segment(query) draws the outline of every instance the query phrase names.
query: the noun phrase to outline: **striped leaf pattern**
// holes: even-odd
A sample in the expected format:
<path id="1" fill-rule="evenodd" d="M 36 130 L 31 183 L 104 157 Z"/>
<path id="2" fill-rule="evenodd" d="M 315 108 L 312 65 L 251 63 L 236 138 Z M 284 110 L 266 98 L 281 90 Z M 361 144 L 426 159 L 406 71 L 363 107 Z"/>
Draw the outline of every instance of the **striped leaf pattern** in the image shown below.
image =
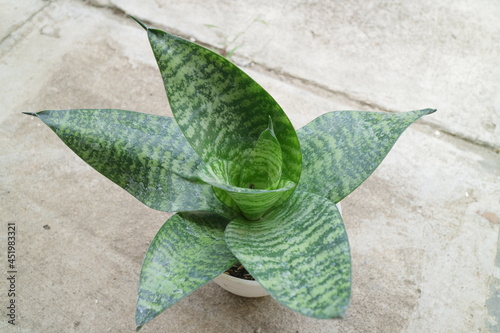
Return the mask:
<path id="1" fill-rule="evenodd" d="M 292 193 L 295 187 L 295 183 L 288 181 L 281 181 L 278 188 L 274 190 L 248 190 L 240 191 L 238 187 L 238 191 L 227 191 L 227 193 L 240 209 L 244 217 L 249 220 L 252 221 L 260 219 L 268 210 L 277 205 L 282 197 Z"/>
<path id="2" fill-rule="evenodd" d="M 233 253 L 258 282 L 280 303 L 304 315 L 319 318 L 329 318 L 342 316 L 350 301 L 350 284 L 351 280 L 350 251 L 346 232 L 340 215 L 334 203 L 315 194 L 297 191 L 282 205 L 264 216 L 261 220 L 253 222 L 240 218 L 231 221 L 225 230 L 226 242 Z"/>
<path id="3" fill-rule="evenodd" d="M 294 182 L 281 179 L 282 160 L 281 147 L 273 131 L 272 123 L 270 119 L 269 127 L 261 133 L 254 147 L 250 152 L 243 166 L 226 160 L 217 160 L 204 166 L 199 173 L 200 179 L 213 186 L 216 196 L 229 207 L 239 210 L 248 220 L 258 220 L 284 196 L 292 192 L 295 187 Z"/>
<path id="4" fill-rule="evenodd" d="M 223 57 L 205 48 L 180 38 L 159 30 L 146 28 L 150 42 L 160 70 L 173 114 L 180 128 L 193 148 L 206 164 L 218 160 L 225 160 L 242 165 L 261 134 L 268 126 L 269 118 L 273 122 L 276 136 L 281 146 L 283 159 L 287 163 L 282 166 L 282 176 L 298 184 L 301 166 L 301 151 L 296 133 L 288 118 L 276 101 L 258 84 L 240 69 Z"/>
<path id="5" fill-rule="evenodd" d="M 237 260 L 227 247 L 224 238 L 224 229 L 229 221 L 215 214 L 207 213 L 190 213 L 176 213 L 161 227 L 148 248 L 141 271 L 136 312 L 136 324 L 139 328 L 169 307 L 196 290 L 235 264 Z"/>
<path id="6" fill-rule="evenodd" d="M 44 111 L 34 114 L 54 131 L 69 148 L 95 169 L 151 208 L 163 211 L 211 211 L 230 218 L 235 214 L 219 201 L 212 192 L 211 187 L 200 182 L 195 175 L 202 162 L 189 145 L 172 118 L 115 109 L 80 109 L 78 110 L 60 110 Z"/>
<path id="7" fill-rule="evenodd" d="M 272 120 L 270 118 L 268 128 L 262 132 L 257 141 L 243 165 L 240 172 L 238 185 L 239 187 L 257 189 L 275 189 L 278 183 L 281 178 L 283 161 L 281 147 L 279 142 L 275 135 L 273 128 Z"/>
<path id="8" fill-rule="evenodd" d="M 315 193 L 328 198 L 337 203 L 359 186 L 378 166 L 393 146 L 396 141 L 406 128 L 422 116 L 430 114 L 436 111 L 435 109 L 425 109 L 402 113 L 388 113 L 353 111 L 337 111 L 324 114 L 297 131 L 301 144 L 303 159 L 303 169 L 299 186 L 300 190 Z"/>
<path id="9" fill-rule="evenodd" d="M 292 192 L 295 188 L 295 183 L 290 181 L 282 180 L 275 185 L 277 189 L 258 189 L 239 187 L 231 184 L 236 182 L 241 172 L 242 167 L 233 163 L 226 161 L 214 161 L 200 169 L 198 176 L 205 182 L 213 186 L 214 192 L 219 199 L 234 210 L 239 210 L 248 220 L 255 220 L 260 218 L 263 214 L 277 203 L 280 198 L 287 194 Z"/>

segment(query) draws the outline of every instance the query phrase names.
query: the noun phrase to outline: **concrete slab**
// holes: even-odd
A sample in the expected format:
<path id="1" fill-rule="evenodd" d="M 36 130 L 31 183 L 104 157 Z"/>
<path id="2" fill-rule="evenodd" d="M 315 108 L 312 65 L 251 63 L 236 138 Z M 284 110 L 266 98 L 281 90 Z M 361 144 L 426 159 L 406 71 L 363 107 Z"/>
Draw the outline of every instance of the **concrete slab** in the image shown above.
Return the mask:
<path id="1" fill-rule="evenodd" d="M 5 315 L 0 316 L 0 332 L 132 332 L 138 274 L 147 245 L 169 214 L 150 210 L 89 167 L 59 141 L 52 132 L 38 121 L 20 114 L 48 108 L 111 107 L 161 114 L 169 114 L 165 96 L 144 31 L 118 11 L 104 8 L 119 1 L 85 1 L 52 1 L 13 33 L 24 36 L 12 47 L 4 42 L 0 44 L 0 80 L 9 83 L 0 93 L 0 146 L 0 189 L 2 232 L 0 236 L 0 253 L 6 253 L 6 223 L 16 223 L 18 244 L 17 317 L 16 326 L 9 325 Z M 144 328 L 144 332 L 387 332 L 499 332 L 500 260 L 497 253 L 500 222 L 500 156 L 494 150 L 447 134 L 428 120 L 412 126 L 403 136 L 383 164 L 365 184 L 342 202 L 353 254 L 353 302 L 344 320 L 316 320 L 293 313 L 269 298 L 250 300 L 230 295 L 211 282 L 167 311 Z M 281 103 L 298 128 L 320 114 L 335 109 L 350 109 L 369 106 L 374 89 L 366 87 L 362 77 L 358 77 L 359 95 L 340 94 L 329 87 L 322 74 L 312 79 L 285 72 L 277 65 L 285 54 L 278 53 L 258 63 L 258 54 L 249 54 L 247 58 L 256 64 L 245 69 Z M 192 32 L 212 20 L 213 16 L 197 16 L 176 28 L 182 35 L 199 37 Z M 290 35 L 305 33 L 297 25 L 281 32 L 282 39 L 270 33 L 274 47 L 286 49 Z M 449 85 L 440 87 L 440 96 L 454 96 L 459 81 L 450 81 Z M 143 6 L 151 21 L 162 2 L 144 2 Z M 447 97 L 436 101 L 448 111 L 455 105 Z M 205 7 L 204 1 L 185 2 L 194 11 Z M 313 2 L 295 1 L 296 6 L 316 10 Z M 273 17 L 281 16 L 278 12 L 264 6 L 260 9 Z M 234 16 L 252 18 L 253 12 L 235 11 Z M 328 59 L 317 59 L 318 68 L 329 68 Z M 401 89 L 401 95 L 411 101 L 415 92 Z M 176 4 L 164 3 L 162 9 L 175 12 Z M 299 57 L 285 62 L 296 67 L 301 67 Z M 366 66 L 373 66 L 370 53 L 365 53 Z M 343 9 L 353 11 L 356 7 L 349 1 Z M 387 85 L 395 85 L 394 77 L 387 77 Z M 6 275 L 7 267 L 3 259 L 0 269 Z M 220 11 L 228 22 L 232 20 L 225 10 Z M 6 296 L 0 296 L 1 307 L 6 306 Z M 479 124 L 470 122 L 470 127 L 479 131 Z M 221 1 L 218 6 L 229 6 L 231 2 Z M 487 63 L 490 55 L 486 55 L 479 63 Z M 286 52 L 305 52 L 293 47 Z"/>
<path id="2" fill-rule="evenodd" d="M 500 146 L 500 66 L 497 61 L 500 57 L 500 5 L 495 0 L 467 1 L 422 1 L 416 2 L 378 0 L 367 3 L 355 1 L 332 2 L 299 0 L 272 2 L 262 0 L 249 2 L 229 1 L 205 2 L 201 1 L 137 0 L 107 0 L 108 4 L 173 31 L 180 31 L 208 44 L 222 46 L 240 33 L 244 32 L 232 46 L 242 45 L 237 54 L 276 72 L 305 81 L 314 90 L 324 90 L 347 97 L 364 108 L 397 111 L 429 107 L 439 108 L 440 113 L 426 120 L 452 134 L 490 146 Z M 254 24 L 247 30 L 248 25 L 256 18 L 263 20 L 268 24 Z M 207 27 L 206 24 L 217 25 L 217 29 Z"/>
<path id="3" fill-rule="evenodd" d="M 0 41 L 4 42 L 11 34 L 17 30 L 26 22 L 43 8 L 48 5 L 47 1 L 39 0 L 28 0 L 21 2 L 14 2 L 6 0 L 0 0 L 0 4 L 2 20 L 0 23 Z"/>

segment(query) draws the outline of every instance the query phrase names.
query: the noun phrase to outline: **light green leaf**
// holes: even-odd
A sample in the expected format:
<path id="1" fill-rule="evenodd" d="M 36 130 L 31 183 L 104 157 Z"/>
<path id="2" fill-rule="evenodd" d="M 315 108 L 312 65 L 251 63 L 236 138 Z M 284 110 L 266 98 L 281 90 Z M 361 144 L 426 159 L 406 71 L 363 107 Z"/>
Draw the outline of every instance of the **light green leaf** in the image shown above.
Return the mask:
<path id="1" fill-rule="evenodd" d="M 324 198 L 310 193 L 295 191 L 288 201 L 266 215 L 261 220 L 253 222 L 238 218 L 228 224 L 225 234 L 227 245 L 253 277 L 280 303 L 304 315 L 319 318 L 329 318 L 342 316 L 350 301 L 351 271 L 349 246 L 346 232 L 340 215 L 334 203 Z"/>
<path id="2" fill-rule="evenodd" d="M 214 195 L 209 185 L 202 184 L 196 175 L 202 162 L 189 145 L 172 118 L 122 110 L 110 109 L 82 109 L 71 110 L 44 111 L 34 114 L 53 130 L 69 148 L 95 169 L 151 208 L 163 211 L 213 211 L 230 218 L 235 214 L 225 207 Z"/>
<path id="3" fill-rule="evenodd" d="M 227 247 L 224 238 L 224 229 L 229 221 L 214 214 L 204 213 L 179 213 L 174 215 L 161 227 L 148 248 L 143 264 L 140 277 L 136 315 L 136 324 L 139 328 L 165 310 L 213 279 L 236 263 L 237 259 L 232 254 Z"/>
<path id="4" fill-rule="evenodd" d="M 278 183 L 281 178 L 283 161 L 281 147 L 278 140 L 274 134 L 272 121 L 270 118 L 268 128 L 261 133 L 254 148 L 251 151 L 250 155 L 244 163 L 239 176 L 239 187 L 257 189 L 275 189 Z"/>
<path id="5" fill-rule="evenodd" d="M 276 189 L 254 189 L 246 187 L 239 187 L 231 184 L 236 183 L 239 178 L 242 167 L 234 163 L 218 160 L 202 167 L 198 175 L 204 182 L 213 186 L 214 192 L 219 199 L 229 207 L 242 213 L 248 220 L 255 220 L 260 218 L 264 213 L 277 204 L 280 199 L 284 196 L 291 193 L 295 187 L 295 183 L 287 180 L 280 180 L 276 185 Z"/>
<path id="6" fill-rule="evenodd" d="M 282 171 L 283 177 L 297 184 L 300 176 L 301 164 L 301 151 L 296 133 L 288 118 L 276 101 L 258 84 L 240 69 L 223 57 L 205 48 L 162 31 L 154 29 L 147 29 L 149 39 L 162 76 L 172 111 L 179 126 L 193 148 L 206 164 L 218 160 L 223 160 L 242 165 L 261 134 L 267 128 L 270 117 L 274 125 L 276 136 L 281 146 L 284 163 Z"/>
<path id="7" fill-rule="evenodd" d="M 272 121 L 270 121 L 269 127 L 260 135 L 254 147 L 249 154 L 243 166 L 229 161 L 221 160 L 214 161 L 200 169 L 199 177 L 208 184 L 213 185 L 216 196 L 228 206 L 241 212 L 249 220 L 259 219 L 264 213 L 279 203 L 280 199 L 293 191 L 295 183 L 281 178 L 282 160 L 281 148 L 273 132 Z"/>
<path id="8" fill-rule="evenodd" d="M 361 184 L 378 166 L 385 157 L 404 130 L 420 117 L 437 111 L 433 109 L 425 109 L 403 113 L 387 113 L 352 111 L 337 111 L 324 114 L 297 131 L 301 144 L 303 156 L 303 170 L 298 190 L 311 192 L 327 197 L 336 203 L 343 199 Z"/>
<path id="9" fill-rule="evenodd" d="M 261 218 L 271 208 L 279 205 L 283 197 L 291 194 L 295 187 L 295 183 L 289 181 L 283 180 L 278 183 L 277 189 L 271 190 L 257 190 L 237 188 L 228 189 L 226 192 L 241 210 L 242 214 L 249 220 L 256 220 Z"/>

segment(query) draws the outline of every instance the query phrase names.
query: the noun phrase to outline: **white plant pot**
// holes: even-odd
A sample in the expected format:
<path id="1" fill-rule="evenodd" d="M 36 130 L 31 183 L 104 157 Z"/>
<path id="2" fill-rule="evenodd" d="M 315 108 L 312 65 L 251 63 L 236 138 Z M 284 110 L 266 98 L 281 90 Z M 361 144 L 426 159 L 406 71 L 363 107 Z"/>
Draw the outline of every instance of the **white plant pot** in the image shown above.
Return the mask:
<path id="1" fill-rule="evenodd" d="M 268 296 L 269 294 L 257 281 L 253 280 L 248 280 L 235 277 L 224 273 L 212 280 L 221 287 L 227 291 L 239 296 L 252 298 L 253 297 L 259 297 Z M 341 207 L 340 202 L 336 205 L 341 215 Z"/>
<path id="2" fill-rule="evenodd" d="M 267 291 L 255 280 L 249 280 L 238 278 L 224 273 L 212 280 L 224 289 L 236 295 L 246 297 L 260 297 L 269 295 Z"/>

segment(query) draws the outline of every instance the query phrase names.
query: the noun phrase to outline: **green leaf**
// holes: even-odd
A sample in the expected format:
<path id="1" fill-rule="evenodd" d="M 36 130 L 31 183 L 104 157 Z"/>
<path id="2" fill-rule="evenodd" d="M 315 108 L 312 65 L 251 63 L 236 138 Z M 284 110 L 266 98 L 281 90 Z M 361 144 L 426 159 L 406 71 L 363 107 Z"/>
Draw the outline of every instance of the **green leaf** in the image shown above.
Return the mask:
<path id="1" fill-rule="evenodd" d="M 228 224 L 225 234 L 227 245 L 253 277 L 280 303 L 304 315 L 319 318 L 330 318 L 342 316 L 350 301 L 351 270 L 349 245 L 346 232 L 340 215 L 334 203 L 317 195 L 297 190 L 284 204 L 264 216 L 260 221 L 252 222 L 238 218 Z"/>
<path id="2" fill-rule="evenodd" d="M 303 158 L 303 168 L 298 190 L 311 192 L 327 197 L 336 203 L 343 199 L 361 184 L 378 166 L 385 157 L 404 130 L 420 117 L 437 111 L 433 109 L 425 109 L 403 113 L 386 113 L 355 111 L 338 111 L 324 114 L 297 131 L 301 143 Z"/>
<path id="3" fill-rule="evenodd" d="M 261 133 L 254 148 L 251 151 L 250 155 L 244 163 L 240 173 L 238 187 L 257 189 L 275 189 L 277 184 L 281 178 L 283 161 L 281 148 L 279 142 L 274 133 L 272 121 L 270 118 L 268 128 Z"/>
<path id="4" fill-rule="evenodd" d="M 255 220 L 260 218 L 264 213 L 277 204 L 280 199 L 284 196 L 291 193 L 295 187 L 295 183 L 287 180 L 280 180 L 276 185 L 276 189 L 254 189 L 246 187 L 245 188 L 232 185 L 239 179 L 242 167 L 234 163 L 227 161 L 214 161 L 200 169 L 199 176 L 204 182 L 213 186 L 214 193 L 223 203 L 234 210 L 240 211 L 248 220 Z"/>
<path id="5" fill-rule="evenodd" d="M 195 211 L 200 210 L 216 212 L 229 218 L 235 215 L 214 196 L 210 186 L 201 183 L 196 175 L 202 162 L 187 142 L 172 118 L 115 109 L 82 109 L 71 110 L 44 111 L 34 114 L 53 130 L 69 148 L 95 169 L 151 208 L 163 211 Z"/>
<path id="6" fill-rule="evenodd" d="M 291 194 L 295 187 L 295 183 L 290 181 L 283 180 L 278 183 L 277 189 L 271 190 L 259 190 L 236 188 L 229 188 L 225 191 L 229 196 L 238 206 L 241 210 L 242 214 L 249 220 L 255 220 L 259 219 L 269 210 L 273 207 L 278 206 L 281 202 L 282 198 Z"/>
<path id="7" fill-rule="evenodd" d="M 179 213 L 174 215 L 161 227 L 148 248 L 142 267 L 140 278 L 136 314 L 136 324 L 139 328 L 162 312 L 199 288 L 235 264 L 237 260 L 227 248 L 224 238 L 224 229 L 229 221 L 214 214 L 204 213 Z"/>
<path id="8" fill-rule="evenodd" d="M 301 151 L 296 133 L 289 119 L 274 99 L 258 84 L 240 69 L 223 57 L 205 48 L 162 31 L 154 29 L 147 29 L 149 39 L 160 70 L 173 114 L 180 128 L 193 148 L 206 164 L 218 160 L 223 160 L 243 165 L 259 136 L 267 127 L 270 117 L 274 125 L 276 136 L 281 146 L 284 163 L 282 171 L 283 177 L 298 184 L 301 168 Z"/>
<path id="9" fill-rule="evenodd" d="M 243 166 L 229 161 L 221 160 L 214 161 L 200 169 L 199 177 L 208 184 L 214 186 L 214 191 L 217 197 L 228 206 L 241 212 L 249 220 L 259 219 L 267 211 L 279 203 L 280 199 L 293 191 L 295 183 L 281 178 L 282 162 L 282 157 L 280 145 L 273 131 L 272 121 L 270 121 L 269 126 L 259 137 Z"/>

